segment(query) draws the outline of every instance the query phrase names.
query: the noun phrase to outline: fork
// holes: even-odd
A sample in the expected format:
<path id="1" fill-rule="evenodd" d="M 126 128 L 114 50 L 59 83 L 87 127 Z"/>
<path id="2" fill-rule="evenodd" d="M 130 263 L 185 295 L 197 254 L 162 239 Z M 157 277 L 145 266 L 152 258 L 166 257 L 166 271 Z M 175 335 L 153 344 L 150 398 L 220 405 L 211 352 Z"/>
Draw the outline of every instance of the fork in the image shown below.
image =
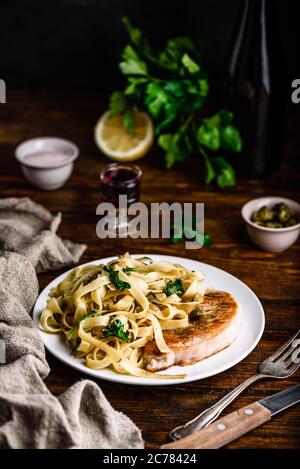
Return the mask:
<path id="1" fill-rule="evenodd" d="M 256 381 L 267 378 L 283 379 L 292 375 L 300 367 L 300 360 L 298 356 L 300 349 L 300 335 L 298 340 L 296 340 L 300 330 L 279 348 L 270 356 L 259 364 L 258 370 L 258 374 L 254 375 L 238 386 L 213 405 L 207 409 L 190 421 L 183 425 L 176 427 L 169 433 L 169 437 L 173 440 L 178 440 L 208 425 L 218 418 L 221 413 L 233 400 L 249 386 Z"/>

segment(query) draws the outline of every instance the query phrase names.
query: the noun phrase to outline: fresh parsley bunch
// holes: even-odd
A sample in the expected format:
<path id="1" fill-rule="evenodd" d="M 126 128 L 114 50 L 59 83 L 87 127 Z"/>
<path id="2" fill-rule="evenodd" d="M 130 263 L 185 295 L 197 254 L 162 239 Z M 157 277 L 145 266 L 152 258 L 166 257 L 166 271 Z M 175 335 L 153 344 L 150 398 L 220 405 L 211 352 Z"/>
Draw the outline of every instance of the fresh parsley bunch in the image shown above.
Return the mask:
<path id="1" fill-rule="evenodd" d="M 235 172 L 233 168 L 224 157 L 218 154 L 218 150 L 241 152 L 242 142 L 238 129 L 232 124 L 233 115 L 230 111 L 222 110 L 209 117 L 203 115 L 203 107 L 207 100 L 209 93 L 209 86 L 208 77 L 200 56 L 190 38 L 186 37 L 181 37 L 169 40 L 162 51 L 153 50 L 140 30 L 132 26 L 127 18 L 122 18 L 130 38 L 130 44 L 125 47 L 119 67 L 122 73 L 127 79 L 127 84 L 124 91 L 117 91 L 112 94 L 110 101 L 110 113 L 111 117 L 122 113 L 124 126 L 130 133 L 134 133 L 134 106 L 146 110 L 151 116 L 155 123 L 155 131 L 158 138 L 158 144 L 165 152 L 166 165 L 168 169 L 178 162 L 183 161 L 197 151 L 202 155 L 206 168 L 206 183 L 216 182 L 220 188 L 235 185 Z"/>

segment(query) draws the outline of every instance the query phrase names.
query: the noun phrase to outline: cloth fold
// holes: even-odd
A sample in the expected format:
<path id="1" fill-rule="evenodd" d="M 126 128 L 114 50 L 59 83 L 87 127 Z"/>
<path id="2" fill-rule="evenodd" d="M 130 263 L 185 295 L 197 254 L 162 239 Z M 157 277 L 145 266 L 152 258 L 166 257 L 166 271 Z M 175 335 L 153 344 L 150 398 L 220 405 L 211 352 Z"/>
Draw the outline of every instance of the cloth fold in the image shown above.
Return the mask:
<path id="1" fill-rule="evenodd" d="M 58 269 L 78 262 L 82 254 L 87 247 L 82 244 L 77 244 L 67 240 L 63 240 L 55 234 L 61 222 L 61 213 L 54 216 L 46 209 L 27 198 L 10 198 L 0 200 L 0 250 L 7 251 L 17 252 L 27 257 L 36 269 L 37 273 Z"/>
<path id="2" fill-rule="evenodd" d="M 61 219 L 61 215 L 52 216 L 46 209 L 27 198 L 11 198 L 0 200 L 0 342 L 5 347 L 0 347 L 0 448 L 103 448 L 108 449 L 143 448 L 143 441 L 140 431 L 128 417 L 112 408 L 97 384 L 88 380 L 82 380 L 71 387 L 57 398 L 50 393 L 43 381 L 50 371 L 46 360 L 44 346 L 29 314 L 38 296 L 38 282 L 36 273 L 60 268 L 77 263 L 86 247 L 61 238 L 56 235 Z"/>

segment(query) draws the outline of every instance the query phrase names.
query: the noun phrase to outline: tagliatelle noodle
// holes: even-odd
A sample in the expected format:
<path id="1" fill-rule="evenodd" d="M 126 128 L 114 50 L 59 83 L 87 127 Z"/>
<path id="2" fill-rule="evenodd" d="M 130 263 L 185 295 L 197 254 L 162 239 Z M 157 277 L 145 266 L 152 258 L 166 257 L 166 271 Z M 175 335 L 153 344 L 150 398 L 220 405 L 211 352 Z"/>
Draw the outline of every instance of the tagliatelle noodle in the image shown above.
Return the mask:
<path id="1" fill-rule="evenodd" d="M 51 291 L 47 306 L 41 314 L 40 323 L 45 332 L 63 334 L 74 349 L 77 357 L 84 360 L 88 367 L 99 370 L 109 368 L 119 373 L 142 377 L 169 378 L 181 378 L 186 375 L 171 375 L 153 373 L 144 369 L 143 348 L 148 341 L 154 341 L 160 353 L 168 353 L 170 350 L 164 339 L 163 330 L 187 327 L 189 323 L 189 313 L 200 306 L 203 296 L 203 275 L 199 272 L 191 272 L 177 264 L 169 262 L 158 262 L 148 263 L 148 258 L 133 258 L 127 253 L 107 265 L 90 265 L 75 268 Z M 184 292 L 168 292 L 167 288 L 170 283 L 180 279 L 184 288 Z M 116 323 L 120 326 L 123 334 L 111 332 Z M 119 283 L 114 282 L 111 271 L 118 271 L 117 275 Z"/>

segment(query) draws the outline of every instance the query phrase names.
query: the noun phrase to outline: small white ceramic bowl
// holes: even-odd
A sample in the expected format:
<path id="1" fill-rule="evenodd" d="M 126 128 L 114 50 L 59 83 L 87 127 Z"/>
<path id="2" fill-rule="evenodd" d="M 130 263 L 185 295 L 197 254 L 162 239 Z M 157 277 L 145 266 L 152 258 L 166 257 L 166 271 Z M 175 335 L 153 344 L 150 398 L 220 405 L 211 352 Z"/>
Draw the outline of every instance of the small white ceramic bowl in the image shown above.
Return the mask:
<path id="1" fill-rule="evenodd" d="M 276 253 L 284 251 L 293 244 L 294 244 L 299 235 L 300 229 L 300 204 L 290 199 L 282 197 L 262 197 L 260 198 L 252 199 L 243 206 L 241 212 L 243 218 L 246 223 L 248 233 L 252 241 L 263 250 Z M 284 228 L 270 228 L 257 225 L 251 221 L 251 216 L 254 211 L 258 210 L 263 206 L 272 206 L 278 203 L 284 203 L 290 207 L 299 221 L 296 225 Z"/>
<path id="2" fill-rule="evenodd" d="M 44 190 L 54 190 L 62 187 L 70 176 L 72 172 L 75 160 L 79 154 L 79 148 L 73 143 L 64 139 L 52 137 L 40 137 L 27 140 L 20 144 L 15 151 L 15 156 L 21 165 L 23 173 L 29 182 L 30 182 L 37 187 Z M 37 153 L 41 154 L 56 153 L 65 155 L 65 160 L 50 164 L 38 164 L 40 163 L 26 161 L 26 158 Z"/>

